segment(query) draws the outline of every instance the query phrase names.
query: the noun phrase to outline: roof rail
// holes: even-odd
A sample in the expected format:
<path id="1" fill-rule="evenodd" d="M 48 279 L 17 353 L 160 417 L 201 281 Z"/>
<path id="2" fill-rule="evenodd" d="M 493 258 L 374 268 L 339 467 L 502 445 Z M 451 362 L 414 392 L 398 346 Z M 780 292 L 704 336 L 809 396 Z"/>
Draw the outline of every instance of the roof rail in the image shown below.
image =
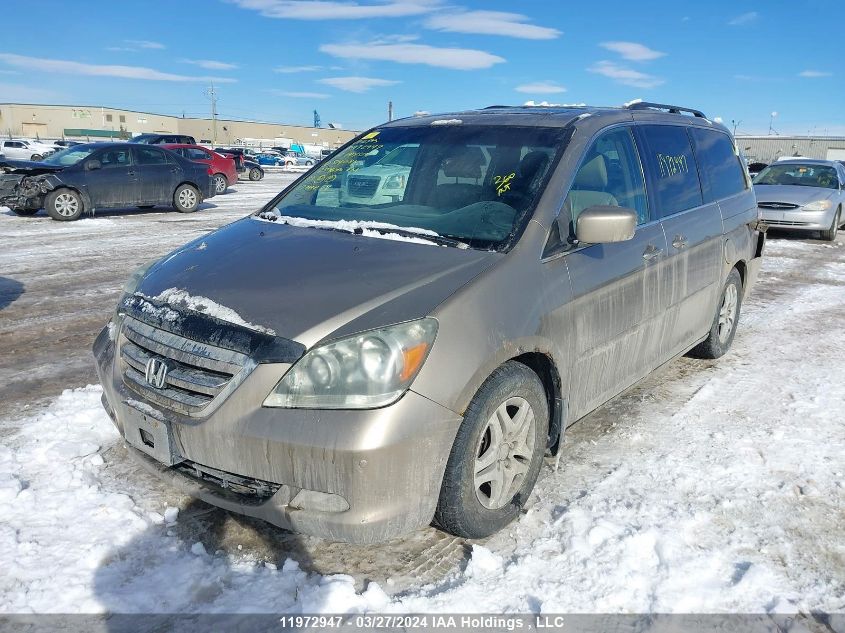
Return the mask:
<path id="1" fill-rule="evenodd" d="M 704 113 L 699 110 L 672 105 L 649 102 L 639 101 L 625 106 L 626 109 L 632 110 L 653 109 L 666 110 L 671 113 L 678 114 L 685 112 L 689 113 L 699 118 L 707 118 Z"/>

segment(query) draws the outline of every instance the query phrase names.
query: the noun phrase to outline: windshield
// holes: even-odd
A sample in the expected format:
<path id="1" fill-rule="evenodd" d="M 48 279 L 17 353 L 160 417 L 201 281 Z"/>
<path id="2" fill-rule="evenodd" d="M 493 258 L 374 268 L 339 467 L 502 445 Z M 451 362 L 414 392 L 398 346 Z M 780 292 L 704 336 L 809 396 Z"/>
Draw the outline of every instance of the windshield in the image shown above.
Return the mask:
<path id="1" fill-rule="evenodd" d="M 836 170 L 829 166 L 809 164 L 797 164 L 791 163 L 771 165 L 758 174 L 752 182 L 756 185 L 789 185 L 836 189 L 839 185 Z"/>
<path id="2" fill-rule="evenodd" d="M 500 249 L 506 247 L 530 215 L 558 158 L 565 148 L 572 132 L 560 128 L 472 126 L 452 125 L 386 128 L 368 133 L 323 161 L 296 184 L 284 192 L 273 209 L 259 215 L 263 219 L 343 230 L 393 232 L 450 240 L 456 245 L 482 249 Z"/>
<path id="3" fill-rule="evenodd" d="M 58 151 L 40 161 L 48 165 L 65 166 L 73 165 L 84 159 L 92 153 L 96 148 L 88 146 L 74 146 L 69 148 Z"/>

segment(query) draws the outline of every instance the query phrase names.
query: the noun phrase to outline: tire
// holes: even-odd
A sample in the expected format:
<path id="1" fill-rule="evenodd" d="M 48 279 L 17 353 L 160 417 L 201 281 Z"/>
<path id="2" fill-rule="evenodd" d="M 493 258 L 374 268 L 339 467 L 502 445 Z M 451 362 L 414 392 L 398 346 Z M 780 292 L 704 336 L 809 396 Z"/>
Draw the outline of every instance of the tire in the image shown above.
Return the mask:
<path id="1" fill-rule="evenodd" d="M 836 211 L 831 227 L 827 230 L 821 232 L 821 239 L 825 241 L 833 241 L 836 239 L 841 221 L 841 208 Z"/>
<path id="2" fill-rule="evenodd" d="M 41 161 L 43 158 L 44 157 L 40 154 L 32 154 L 30 158 L 31 161 Z"/>
<path id="3" fill-rule="evenodd" d="M 225 175 L 218 173 L 212 176 L 214 183 L 215 195 L 221 195 L 225 193 L 228 187 L 228 181 Z"/>
<path id="4" fill-rule="evenodd" d="M 38 213 L 39 209 L 14 209 L 14 208 L 10 210 L 12 210 L 15 214 L 19 216 L 24 217 L 32 216 Z"/>
<path id="5" fill-rule="evenodd" d="M 62 221 L 73 221 L 79 219 L 84 210 L 84 203 L 79 193 L 70 189 L 63 188 L 52 191 L 45 199 L 45 209 L 50 217 L 55 220 Z"/>
<path id="6" fill-rule="evenodd" d="M 708 337 L 689 352 L 689 356 L 706 359 L 715 359 L 724 355 L 730 348 L 735 335 L 739 320 L 743 294 L 742 281 L 738 270 L 734 268 L 729 274 L 722 291 L 716 313 Z"/>
<path id="7" fill-rule="evenodd" d="M 457 434 L 447 463 L 433 524 L 446 532 L 465 538 L 481 538 L 496 533 L 516 519 L 534 487 L 542 465 L 547 441 L 549 413 L 547 396 L 539 377 L 528 367 L 515 361 L 509 361 L 496 369 L 483 384 L 471 401 Z M 515 438 L 509 444 L 502 441 L 508 436 Z"/>
<path id="8" fill-rule="evenodd" d="M 310 160 L 305 162 L 305 166 L 310 167 L 314 165 L 314 161 L 313 161 Z"/>
<path id="9" fill-rule="evenodd" d="M 251 168 L 249 172 L 249 181 L 260 181 L 263 177 L 263 173 L 259 169 L 255 168 Z"/>
<path id="10" fill-rule="evenodd" d="M 176 188 L 173 197 L 173 204 L 176 210 L 183 213 L 190 213 L 194 212 L 198 209 L 201 199 L 199 192 L 193 185 L 187 184 L 183 184 Z"/>

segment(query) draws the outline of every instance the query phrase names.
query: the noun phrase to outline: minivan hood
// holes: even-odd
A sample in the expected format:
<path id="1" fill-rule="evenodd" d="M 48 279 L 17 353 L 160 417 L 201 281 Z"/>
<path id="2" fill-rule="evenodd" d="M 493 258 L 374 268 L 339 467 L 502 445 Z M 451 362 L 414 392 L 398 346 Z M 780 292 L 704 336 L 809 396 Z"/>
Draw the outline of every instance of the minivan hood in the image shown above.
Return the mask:
<path id="1" fill-rule="evenodd" d="M 835 190 L 826 188 L 790 185 L 754 185 L 754 190 L 758 203 L 763 202 L 780 202 L 794 204 L 802 206 L 818 200 L 823 200 L 831 197 Z"/>
<path id="2" fill-rule="evenodd" d="M 179 249 L 151 267 L 139 284 L 136 293 L 153 299 L 169 290 L 185 291 L 193 297 L 202 297 L 231 310 L 243 321 L 309 347 L 326 337 L 343 335 L 427 316 L 440 303 L 502 256 L 498 253 L 375 238 L 330 230 L 298 227 L 259 220 L 249 217 L 224 227 Z"/>

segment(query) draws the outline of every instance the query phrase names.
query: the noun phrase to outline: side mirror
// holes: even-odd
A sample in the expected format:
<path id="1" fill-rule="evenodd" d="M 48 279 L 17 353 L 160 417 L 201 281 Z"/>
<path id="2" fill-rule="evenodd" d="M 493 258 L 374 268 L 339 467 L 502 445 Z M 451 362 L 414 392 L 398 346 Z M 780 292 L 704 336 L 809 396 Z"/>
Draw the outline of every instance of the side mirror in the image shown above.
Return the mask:
<path id="1" fill-rule="evenodd" d="M 577 217 L 576 226 L 576 236 L 579 242 L 591 244 L 620 242 L 632 239 L 636 228 L 638 216 L 636 211 L 629 208 L 613 206 L 596 205 L 586 209 Z"/>
<path id="2" fill-rule="evenodd" d="M 96 170 L 101 169 L 102 165 L 100 161 L 95 159 L 93 159 L 86 162 L 85 167 L 86 170 Z"/>

